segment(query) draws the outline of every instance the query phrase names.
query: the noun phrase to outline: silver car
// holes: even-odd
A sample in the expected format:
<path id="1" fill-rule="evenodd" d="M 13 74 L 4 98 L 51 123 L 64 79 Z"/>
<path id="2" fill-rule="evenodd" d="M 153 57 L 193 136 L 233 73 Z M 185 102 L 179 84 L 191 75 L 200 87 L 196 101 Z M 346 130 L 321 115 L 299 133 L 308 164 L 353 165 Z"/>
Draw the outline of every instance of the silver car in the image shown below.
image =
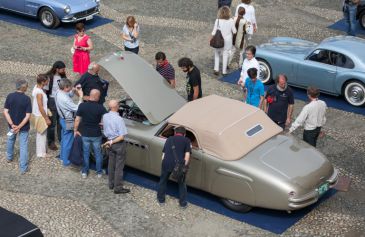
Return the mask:
<path id="1" fill-rule="evenodd" d="M 282 129 L 270 120 L 263 111 L 239 101 L 213 95 L 188 103 L 173 89 L 169 85 L 164 78 L 157 73 L 153 67 L 137 55 L 129 52 L 119 52 L 105 56 L 99 61 L 100 65 L 112 75 L 130 97 L 121 101 L 120 114 L 125 119 L 128 130 L 127 143 L 127 165 L 154 175 L 161 175 L 162 149 L 167 138 L 173 135 L 173 129 L 177 126 L 184 126 L 187 130 L 187 136 L 192 142 L 192 156 L 187 179 L 187 185 L 203 190 L 219 197 L 227 207 L 237 211 L 246 212 L 253 207 L 259 207 L 289 211 L 303 208 L 314 203 L 337 182 L 338 173 L 324 155 L 311 146 L 293 137 L 282 134 Z"/>

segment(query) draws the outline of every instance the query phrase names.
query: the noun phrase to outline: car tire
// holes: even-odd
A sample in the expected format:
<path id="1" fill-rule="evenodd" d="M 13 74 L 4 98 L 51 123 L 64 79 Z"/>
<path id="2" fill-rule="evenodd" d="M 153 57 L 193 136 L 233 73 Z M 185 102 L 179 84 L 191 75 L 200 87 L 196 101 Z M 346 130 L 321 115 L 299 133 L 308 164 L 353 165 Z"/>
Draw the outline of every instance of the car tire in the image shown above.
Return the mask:
<path id="1" fill-rule="evenodd" d="M 363 10 L 359 15 L 359 22 L 362 28 L 365 29 L 365 10 Z"/>
<path id="2" fill-rule="evenodd" d="M 343 94 L 345 98 L 346 101 L 350 104 L 354 106 L 364 106 L 365 104 L 365 84 L 361 82 L 356 80 L 352 80 L 345 84 Z"/>
<path id="3" fill-rule="evenodd" d="M 228 199 L 226 199 L 222 198 L 221 200 L 224 206 L 231 210 L 236 211 L 234 212 L 239 212 L 244 213 L 249 212 L 252 208 L 251 206 L 238 202 Z"/>
<path id="4" fill-rule="evenodd" d="M 60 25 L 60 21 L 56 14 L 49 8 L 47 7 L 43 7 L 39 12 L 39 19 L 44 27 L 52 29 L 52 28 L 56 28 Z"/>
<path id="5" fill-rule="evenodd" d="M 259 64 L 260 68 L 260 72 L 258 73 L 258 77 L 262 82 L 264 84 L 269 84 L 272 80 L 272 71 L 270 66 L 268 62 L 260 58 L 257 59 L 257 60 Z"/>

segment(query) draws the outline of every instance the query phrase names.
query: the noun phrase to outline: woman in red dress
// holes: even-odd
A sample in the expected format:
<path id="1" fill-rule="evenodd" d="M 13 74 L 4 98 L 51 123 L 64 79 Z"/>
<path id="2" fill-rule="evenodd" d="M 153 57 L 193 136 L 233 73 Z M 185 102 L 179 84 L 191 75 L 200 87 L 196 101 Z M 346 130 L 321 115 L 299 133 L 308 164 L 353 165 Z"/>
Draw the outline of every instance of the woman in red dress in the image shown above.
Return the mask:
<path id="1" fill-rule="evenodd" d="M 77 33 L 74 38 L 74 42 L 73 46 L 74 50 L 73 59 L 73 71 L 78 73 L 81 75 L 87 72 L 89 64 L 90 64 L 90 52 L 93 48 L 93 44 L 89 36 L 85 34 L 85 28 L 84 24 L 80 22 L 76 24 L 76 27 Z"/>

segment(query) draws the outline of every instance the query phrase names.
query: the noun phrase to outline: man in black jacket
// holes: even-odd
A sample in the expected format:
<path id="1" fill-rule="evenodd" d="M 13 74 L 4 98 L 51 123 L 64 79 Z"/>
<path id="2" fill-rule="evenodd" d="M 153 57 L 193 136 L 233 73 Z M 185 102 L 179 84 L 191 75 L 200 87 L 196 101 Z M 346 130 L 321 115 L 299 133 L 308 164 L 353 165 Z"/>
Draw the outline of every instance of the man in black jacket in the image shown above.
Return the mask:
<path id="1" fill-rule="evenodd" d="M 167 182 L 176 164 L 176 161 L 187 166 L 189 162 L 191 150 L 191 143 L 189 139 L 185 137 L 186 131 L 184 127 L 176 127 L 174 136 L 169 137 L 166 141 L 163 149 L 162 162 L 161 173 L 157 197 L 159 203 L 163 204 L 165 201 L 166 188 Z M 179 190 L 179 201 L 180 207 L 184 208 L 187 207 L 186 197 L 187 191 L 185 180 L 185 177 L 178 180 Z"/>

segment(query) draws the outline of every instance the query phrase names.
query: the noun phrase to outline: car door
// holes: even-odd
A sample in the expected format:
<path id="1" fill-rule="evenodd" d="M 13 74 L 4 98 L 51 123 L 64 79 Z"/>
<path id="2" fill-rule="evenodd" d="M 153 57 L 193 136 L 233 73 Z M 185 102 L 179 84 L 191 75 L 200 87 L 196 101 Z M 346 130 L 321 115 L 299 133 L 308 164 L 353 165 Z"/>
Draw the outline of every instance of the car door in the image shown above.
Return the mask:
<path id="1" fill-rule="evenodd" d="M 8 9 L 10 10 L 24 13 L 24 6 L 25 0 L 0 0 L 0 6 L 2 6 L 2 8 Z"/>
<path id="2" fill-rule="evenodd" d="M 331 52 L 329 50 L 321 49 L 317 49 L 311 53 L 298 67 L 298 71 L 297 76 L 295 80 L 295 84 L 302 87 L 315 86 L 321 90 L 330 92 L 334 90 L 334 82 L 336 77 L 337 71 L 337 67 L 334 65 L 330 56 Z"/>
<path id="3" fill-rule="evenodd" d="M 126 151 L 127 155 L 126 164 L 131 167 L 145 171 L 148 171 L 149 167 L 149 144 L 141 139 L 128 135 L 125 139 L 126 145 Z"/>

